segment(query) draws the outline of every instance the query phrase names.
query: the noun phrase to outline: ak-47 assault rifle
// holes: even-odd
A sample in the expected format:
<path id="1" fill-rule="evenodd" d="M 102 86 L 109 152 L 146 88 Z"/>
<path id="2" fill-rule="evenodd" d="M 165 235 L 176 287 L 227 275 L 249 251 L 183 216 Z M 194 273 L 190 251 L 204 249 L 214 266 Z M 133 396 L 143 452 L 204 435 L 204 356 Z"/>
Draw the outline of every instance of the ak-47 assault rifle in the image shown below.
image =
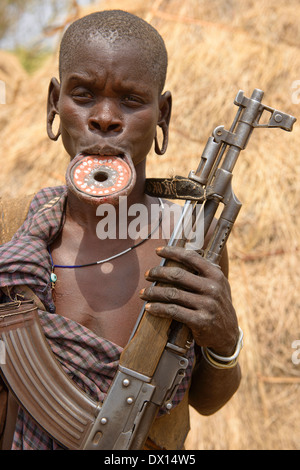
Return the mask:
<path id="1" fill-rule="evenodd" d="M 27 411 L 51 437 L 66 449 L 142 449 L 157 413 L 161 406 L 171 407 L 172 398 L 184 375 L 188 363 L 186 356 L 191 341 L 189 328 L 168 319 L 154 317 L 143 309 L 131 338 L 121 355 L 119 367 L 103 405 L 92 400 L 69 379 L 58 364 L 41 330 L 35 305 L 30 301 L 0 305 L 0 330 L 2 342 L 5 346 L 5 363 L 1 365 L 3 377 L 18 400 Z M 292 130 L 295 118 L 262 104 L 263 91 L 255 89 L 249 99 L 240 90 L 234 102 L 239 108 L 229 132 L 222 126 L 215 128 L 204 149 L 198 168 L 178 185 L 179 177 L 172 180 L 161 180 L 158 184 L 169 185 L 171 197 L 186 199 L 181 218 L 168 245 L 184 244 L 187 240 L 182 231 L 182 220 L 188 212 L 193 219 L 198 204 L 202 204 L 204 215 L 204 236 L 208 232 L 220 203 L 224 206 L 208 244 L 202 254 L 205 258 L 218 265 L 223 250 L 241 206 L 231 188 L 232 172 L 241 150 L 245 149 L 254 128 L 263 127 L 277 127 L 288 131 Z M 260 124 L 264 111 L 271 113 L 267 124 Z M 151 344 L 151 354 L 145 354 L 146 346 Z"/>

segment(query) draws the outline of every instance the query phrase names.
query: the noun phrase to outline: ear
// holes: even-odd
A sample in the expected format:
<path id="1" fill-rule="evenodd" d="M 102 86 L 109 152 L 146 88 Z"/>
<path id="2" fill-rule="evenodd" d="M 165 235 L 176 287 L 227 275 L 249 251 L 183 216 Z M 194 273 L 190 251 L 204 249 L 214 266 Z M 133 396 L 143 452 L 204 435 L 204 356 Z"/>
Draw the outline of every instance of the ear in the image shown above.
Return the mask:
<path id="1" fill-rule="evenodd" d="M 155 135 L 155 151 L 158 155 L 162 155 L 166 152 L 168 144 L 169 124 L 171 116 L 172 102 L 172 98 L 171 94 L 168 90 L 160 97 L 159 108 L 160 109 L 159 114 L 159 118 L 157 124 L 161 128 L 163 135 L 163 141 L 161 149 L 158 142 L 157 131 Z"/>
<path id="2" fill-rule="evenodd" d="M 158 124 L 161 128 L 164 124 L 166 124 L 168 128 L 169 125 L 171 116 L 172 104 L 172 96 L 170 91 L 166 91 L 160 98 L 159 108 L 160 110 Z"/>
<path id="3" fill-rule="evenodd" d="M 60 92 L 60 85 L 56 78 L 52 78 L 50 82 L 48 91 L 47 108 L 47 131 L 48 135 L 51 140 L 57 140 L 60 134 L 60 129 L 58 129 L 58 133 L 54 134 L 52 128 L 55 116 L 58 112 L 58 104 Z"/>
<path id="4" fill-rule="evenodd" d="M 47 114 L 48 114 L 54 110 L 57 114 L 58 112 L 58 103 L 60 91 L 60 85 L 57 79 L 56 78 L 52 78 L 50 82 L 48 91 L 47 110 Z"/>

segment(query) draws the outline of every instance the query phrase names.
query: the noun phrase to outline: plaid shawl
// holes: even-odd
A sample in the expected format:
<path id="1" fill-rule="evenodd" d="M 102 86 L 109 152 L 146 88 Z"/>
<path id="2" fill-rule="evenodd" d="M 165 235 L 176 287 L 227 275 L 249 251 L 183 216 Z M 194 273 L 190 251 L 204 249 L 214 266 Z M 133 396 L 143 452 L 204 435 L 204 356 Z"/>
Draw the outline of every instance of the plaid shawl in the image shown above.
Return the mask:
<path id="1" fill-rule="evenodd" d="M 108 340 L 96 336 L 93 332 L 76 322 L 62 316 L 55 314 L 55 305 L 53 301 L 50 281 L 51 267 L 50 255 L 47 248 L 59 234 L 64 222 L 64 209 L 66 201 L 66 188 L 62 186 L 54 188 L 47 188 L 39 192 L 32 201 L 26 220 L 10 242 L 0 246 L 0 287 L 10 287 L 10 297 L 14 297 L 14 287 L 26 285 L 32 289 L 42 302 L 45 307 L 45 311 L 39 309 L 39 316 L 43 330 L 53 352 L 67 374 L 79 387 L 93 399 L 100 402 L 104 400 L 117 368 L 122 348 Z M 20 407 L 17 420 L 12 449 L 19 450 L 57 450 L 61 447 L 46 434 L 21 407 Z M 173 406 L 179 403 L 182 399 L 190 381 L 194 354 L 193 349 L 191 349 L 186 375 L 173 400 Z M 5 302 L 9 300 L 7 296 L 0 291 L 0 302 Z M 158 416 L 163 415 L 167 410 L 161 409 Z"/>

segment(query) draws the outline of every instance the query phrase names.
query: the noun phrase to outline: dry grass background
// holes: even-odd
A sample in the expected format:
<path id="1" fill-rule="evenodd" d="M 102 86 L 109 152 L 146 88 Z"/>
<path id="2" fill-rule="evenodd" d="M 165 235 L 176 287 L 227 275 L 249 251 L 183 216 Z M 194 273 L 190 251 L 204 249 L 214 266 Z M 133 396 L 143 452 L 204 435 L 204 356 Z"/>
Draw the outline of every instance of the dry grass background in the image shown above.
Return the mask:
<path id="1" fill-rule="evenodd" d="M 300 339 L 299 294 L 300 265 L 298 235 L 299 231 L 300 121 L 291 133 L 278 130 L 256 129 L 247 148 L 242 152 L 234 173 L 233 187 L 243 207 L 229 242 L 231 267 L 230 274 L 234 304 L 245 335 L 245 343 L 240 360 L 243 372 L 243 380 L 238 392 L 224 408 L 211 417 L 201 417 L 191 410 L 192 428 L 186 443 L 186 449 L 300 449 L 300 411 L 299 407 L 300 365 L 292 363 L 292 341 Z M 122 8 L 144 17 L 160 31 L 166 41 L 170 63 L 166 89 L 173 92 L 174 103 L 169 150 L 165 157 L 149 156 L 148 175 L 155 176 L 178 174 L 187 175 L 190 169 L 195 169 L 207 139 L 215 126 L 223 124 L 228 130 L 237 109 L 232 103 L 239 88 L 249 97 L 255 87 L 265 91 L 263 103 L 298 117 L 300 105 L 295 102 L 298 97 L 295 81 L 300 79 L 300 6 L 298 0 L 279 0 L 275 2 L 260 0 L 122 0 L 108 0 L 100 3 L 100 9 Z M 13 56 L 0 52 L 0 78 L 7 84 L 7 104 L 0 107 L 1 168 L 0 177 L 1 194 L 15 195 L 33 192 L 44 186 L 60 184 L 64 181 L 64 172 L 68 161 L 61 144 L 48 141 L 45 130 L 47 89 L 50 77 L 57 76 L 57 59 L 55 54 L 35 75 L 28 76 Z"/>

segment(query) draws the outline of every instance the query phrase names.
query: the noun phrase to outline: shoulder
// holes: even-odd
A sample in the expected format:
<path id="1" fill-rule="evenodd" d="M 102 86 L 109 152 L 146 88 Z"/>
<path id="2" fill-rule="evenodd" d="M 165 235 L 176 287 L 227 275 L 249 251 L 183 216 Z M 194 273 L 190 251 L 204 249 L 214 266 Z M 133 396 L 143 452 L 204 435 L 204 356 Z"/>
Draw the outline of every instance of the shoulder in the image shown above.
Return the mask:
<path id="1" fill-rule="evenodd" d="M 29 209 L 29 214 L 36 212 L 42 208 L 46 207 L 50 207 L 58 200 L 64 195 L 66 194 L 66 186 L 58 186 L 56 187 L 50 187 L 44 188 L 35 194 L 31 201 Z"/>
<path id="2" fill-rule="evenodd" d="M 27 195 L 27 196 L 12 198 L 8 197 L 0 198 L 0 244 L 3 244 L 10 240 L 15 233 L 25 220 L 28 213 L 31 202 L 34 195 Z"/>
<path id="3" fill-rule="evenodd" d="M 8 242 L 22 225 L 28 216 L 37 212 L 42 207 L 49 203 L 56 198 L 60 198 L 65 192 L 65 186 L 57 186 L 59 187 L 45 188 L 35 194 L 31 194 L 14 197 L 5 196 L 0 198 L 0 245 Z"/>

